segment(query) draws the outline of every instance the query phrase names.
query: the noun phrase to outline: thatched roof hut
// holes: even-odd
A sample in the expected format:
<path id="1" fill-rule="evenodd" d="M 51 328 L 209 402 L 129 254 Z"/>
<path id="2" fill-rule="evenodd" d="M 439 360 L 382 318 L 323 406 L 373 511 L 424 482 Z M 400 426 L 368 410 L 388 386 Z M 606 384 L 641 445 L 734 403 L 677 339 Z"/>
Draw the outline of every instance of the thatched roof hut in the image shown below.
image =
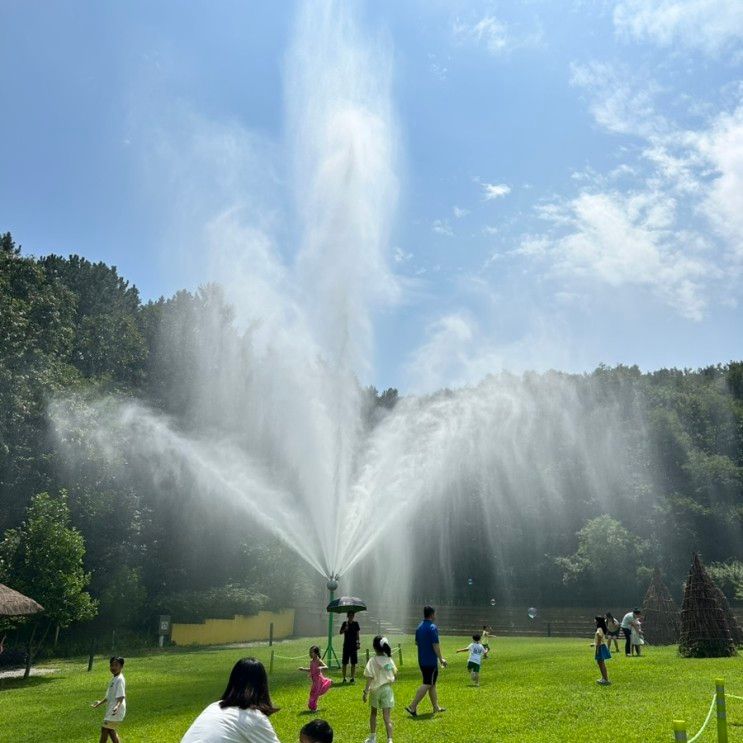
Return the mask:
<path id="1" fill-rule="evenodd" d="M 725 657 L 737 654 L 727 619 L 719 600 L 719 590 L 703 566 L 698 555 L 694 553 L 691 567 L 686 583 L 681 615 L 681 627 L 679 647 L 680 654 L 687 657 Z"/>
<path id="2" fill-rule="evenodd" d="M 670 645 L 675 644 L 679 641 L 680 627 L 680 612 L 668 589 L 662 580 L 660 570 L 656 568 L 646 593 L 643 603 L 643 619 L 642 624 L 644 636 L 650 644 L 659 645 Z"/>
<path id="3" fill-rule="evenodd" d="M 12 617 L 19 616 L 24 616 L 41 612 L 45 608 L 34 600 L 0 583 L 0 616 Z"/>

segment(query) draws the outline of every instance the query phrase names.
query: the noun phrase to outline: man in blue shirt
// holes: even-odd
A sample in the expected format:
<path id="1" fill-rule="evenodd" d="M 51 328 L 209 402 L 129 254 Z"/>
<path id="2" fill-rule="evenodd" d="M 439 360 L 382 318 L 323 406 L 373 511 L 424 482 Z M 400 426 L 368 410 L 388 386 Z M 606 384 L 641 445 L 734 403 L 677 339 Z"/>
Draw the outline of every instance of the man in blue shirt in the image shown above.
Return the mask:
<path id="1" fill-rule="evenodd" d="M 418 650 L 418 661 L 422 676 L 422 683 L 416 692 L 414 699 L 410 705 L 405 708 L 410 715 L 416 718 L 418 705 L 428 693 L 434 712 L 442 712 L 446 709 L 439 706 L 436 687 L 439 662 L 444 669 L 448 664 L 441 654 L 437 627 L 433 621 L 435 617 L 435 609 L 430 606 L 424 606 L 424 618 L 416 630 L 415 637 Z"/>

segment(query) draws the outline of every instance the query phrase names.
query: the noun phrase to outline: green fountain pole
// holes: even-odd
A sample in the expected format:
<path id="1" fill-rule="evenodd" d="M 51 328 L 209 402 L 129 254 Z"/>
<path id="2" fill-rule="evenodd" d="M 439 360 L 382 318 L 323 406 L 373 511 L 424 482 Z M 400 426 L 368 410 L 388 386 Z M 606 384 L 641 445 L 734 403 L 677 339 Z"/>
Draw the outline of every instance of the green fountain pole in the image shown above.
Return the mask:
<path id="1" fill-rule="evenodd" d="M 340 663 L 332 644 L 333 636 L 333 622 L 334 612 L 328 612 L 329 616 L 328 625 L 328 638 L 326 650 L 323 655 L 326 665 L 330 668 L 340 668 Z M 329 599 L 332 603 L 334 599 L 334 593 L 338 586 L 338 582 L 337 577 L 332 577 L 328 579 L 326 586 L 330 595 Z"/>

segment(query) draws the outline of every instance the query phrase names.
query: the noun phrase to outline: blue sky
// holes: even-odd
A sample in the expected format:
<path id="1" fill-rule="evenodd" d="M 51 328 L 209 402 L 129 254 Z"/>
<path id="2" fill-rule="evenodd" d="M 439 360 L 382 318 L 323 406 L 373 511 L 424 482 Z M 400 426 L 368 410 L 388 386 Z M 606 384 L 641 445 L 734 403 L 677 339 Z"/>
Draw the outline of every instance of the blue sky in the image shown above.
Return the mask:
<path id="1" fill-rule="evenodd" d="M 362 33 L 384 38 L 392 60 L 392 104 L 400 138 L 400 197 L 387 256 L 401 288 L 397 301 L 376 313 L 373 383 L 412 391 L 473 382 L 489 371 L 536 369 L 588 370 L 600 363 L 693 367 L 743 357 L 741 269 L 743 261 L 743 4 L 734 0 L 456 2 L 380 1 L 359 5 Z M 284 68 L 296 11 L 293 3 L 203 2 L 6 2 L 0 8 L 0 230 L 10 229 L 28 253 L 75 253 L 114 264 L 148 299 L 208 280 L 193 245 L 199 219 L 238 188 L 248 190 L 262 219 L 279 223 L 290 210 L 279 155 L 285 132 Z M 201 138 L 218 132 L 219 147 Z"/>

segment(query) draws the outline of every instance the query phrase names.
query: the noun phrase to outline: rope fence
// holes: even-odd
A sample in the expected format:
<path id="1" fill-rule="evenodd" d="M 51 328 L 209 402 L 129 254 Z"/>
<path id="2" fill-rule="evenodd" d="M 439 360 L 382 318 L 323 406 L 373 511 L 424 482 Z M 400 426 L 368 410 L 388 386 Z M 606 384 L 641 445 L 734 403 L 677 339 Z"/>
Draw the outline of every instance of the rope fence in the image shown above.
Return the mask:
<path id="1" fill-rule="evenodd" d="M 725 693 L 724 679 L 718 677 L 715 681 L 716 690 L 713 695 L 709 710 L 702 726 L 691 738 L 687 737 L 687 728 L 685 720 L 673 720 L 674 740 L 678 743 L 693 743 L 701 737 L 713 717 L 713 713 L 716 709 L 717 737 L 718 743 L 728 743 L 726 699 L 733 699 L 743 701 L 743 696 Z"/>

